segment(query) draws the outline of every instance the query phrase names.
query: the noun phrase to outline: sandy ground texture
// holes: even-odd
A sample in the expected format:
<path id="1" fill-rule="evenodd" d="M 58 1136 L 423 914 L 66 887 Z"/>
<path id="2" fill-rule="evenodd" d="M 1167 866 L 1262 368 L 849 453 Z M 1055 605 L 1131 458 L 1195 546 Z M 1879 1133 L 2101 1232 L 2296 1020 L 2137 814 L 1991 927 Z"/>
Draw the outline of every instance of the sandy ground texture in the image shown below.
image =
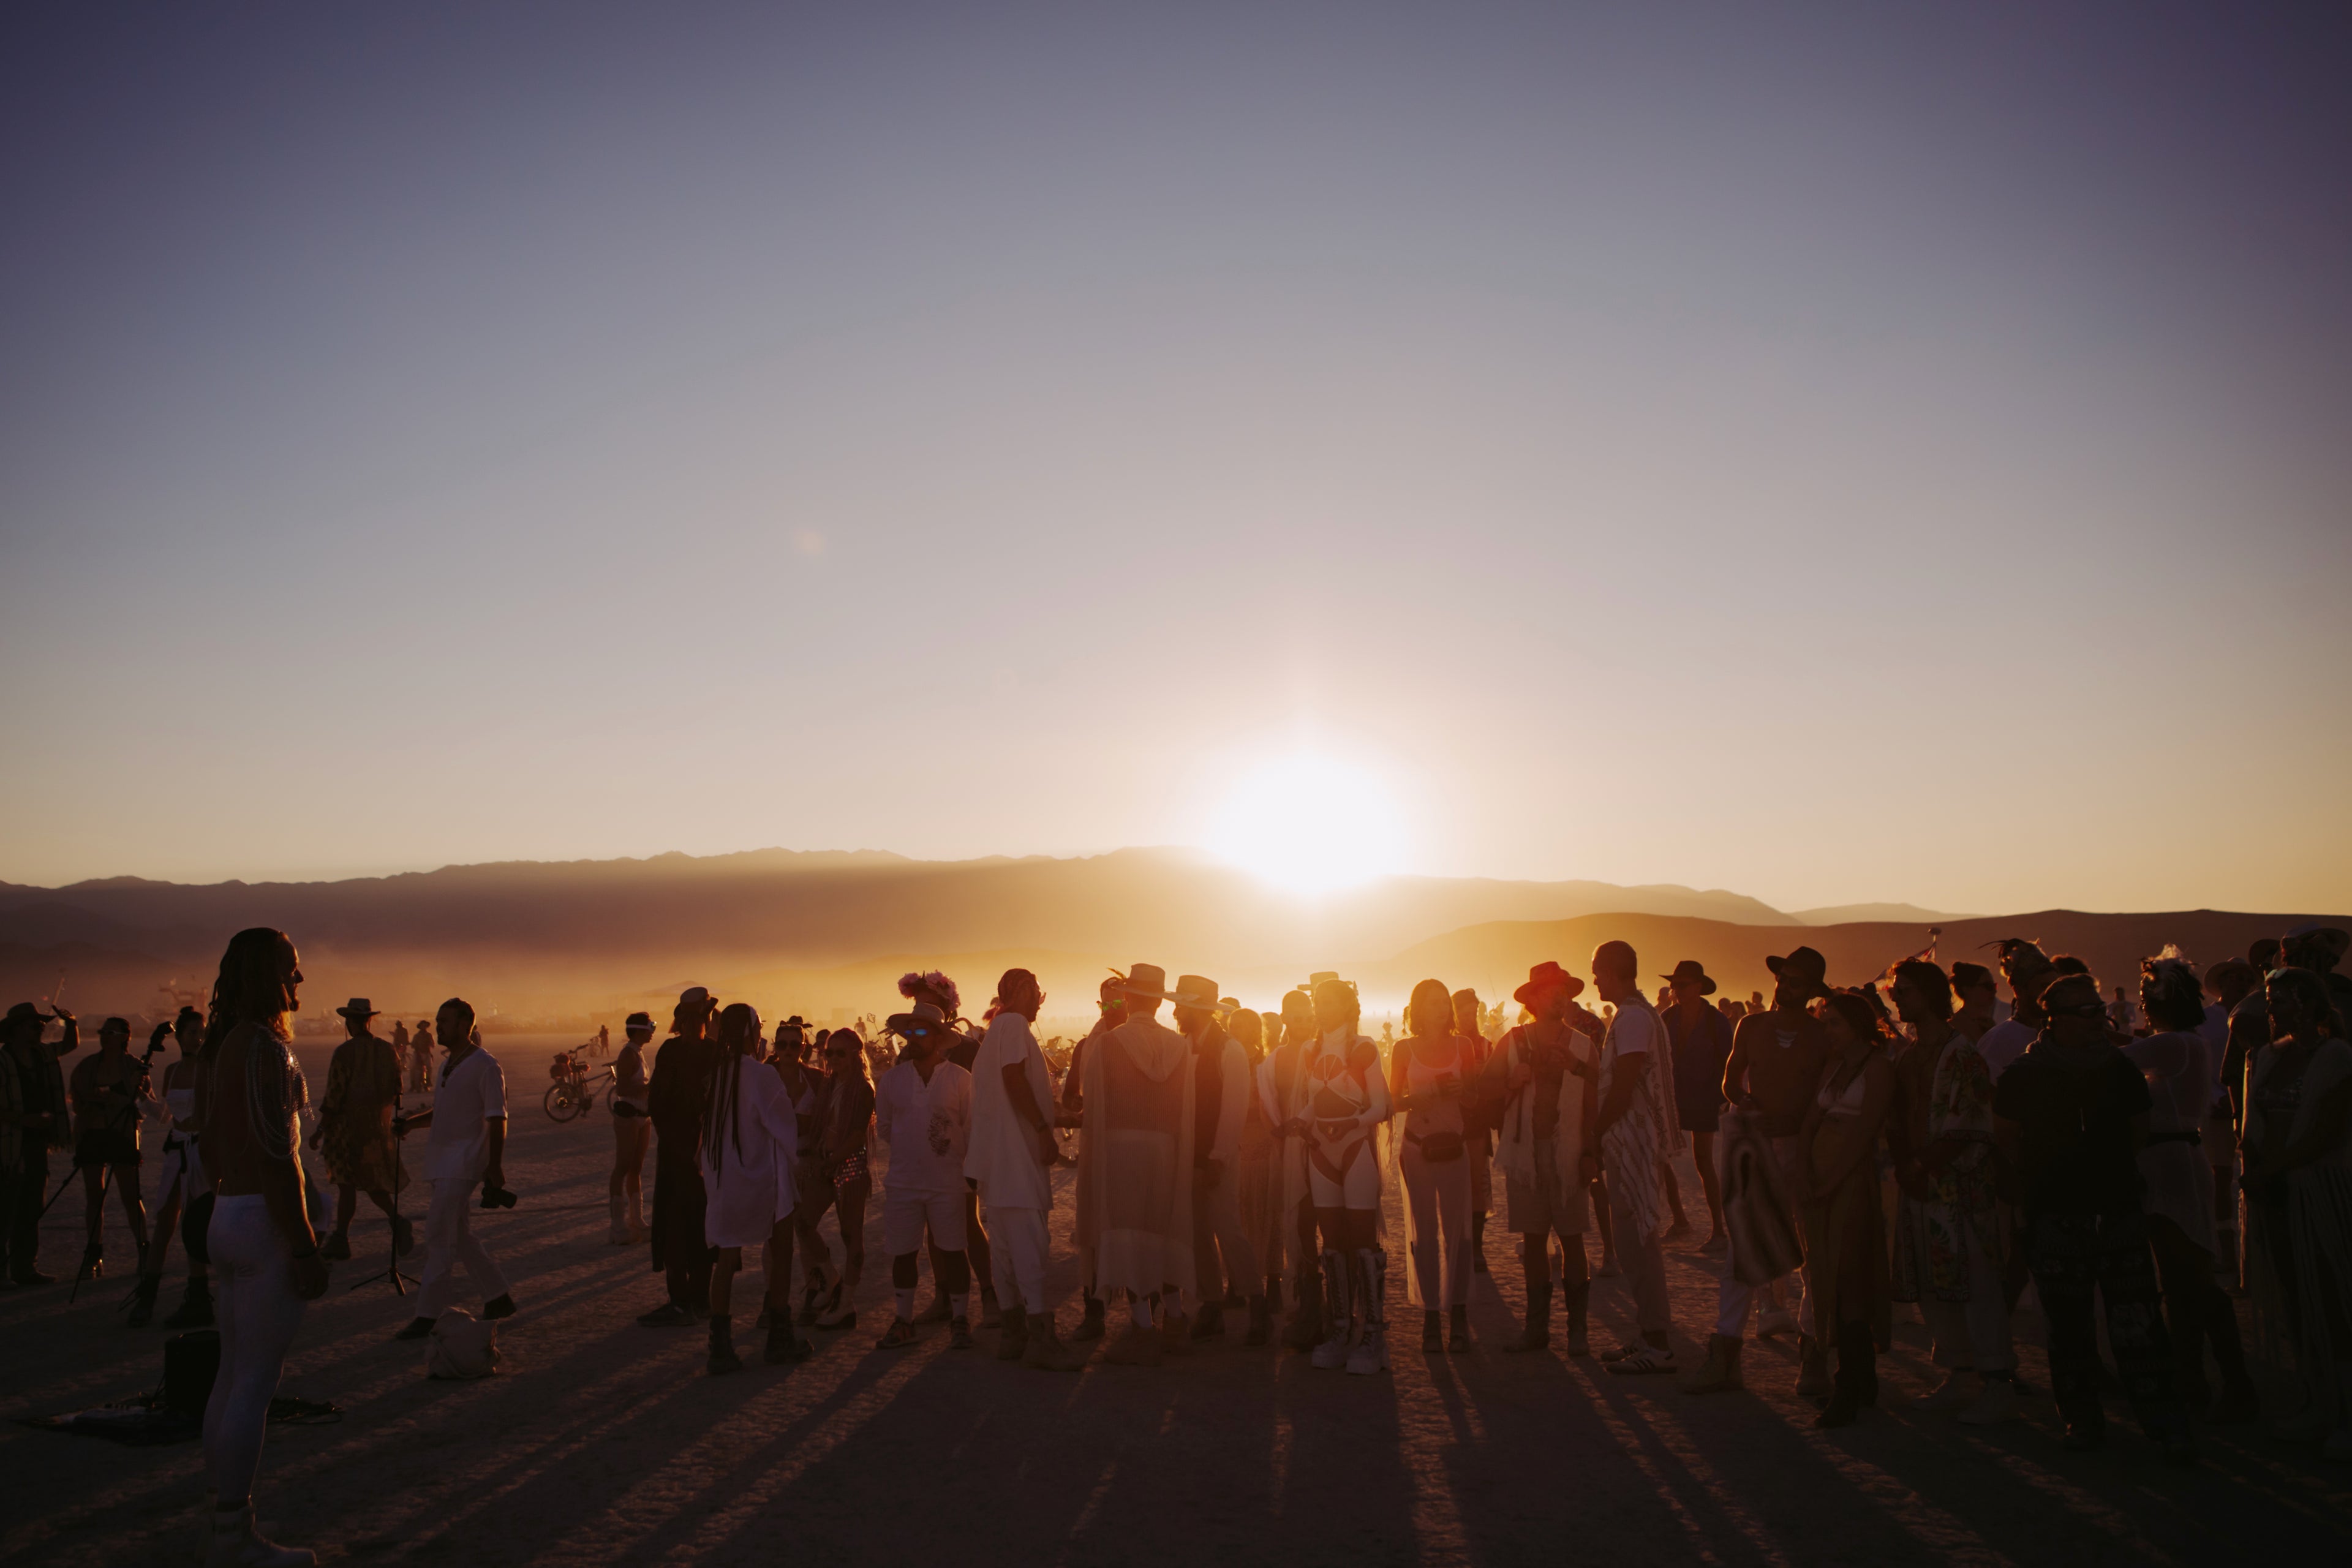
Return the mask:
<path id="1" fill-rule="evenodd" d="M 1612 1378 L 1593 1360 L 1500 1354 L 1521 1303 L 1511 1237 L 1495 1234 L 1473 1303 L 1474 1352 L 1423 1357 L 1392 1270 L 1395 1371 L 1371 1378 L 1312 1371 L 1301 1356 L 1226 1342 L 1152 1369 L 1106 1366 L 1054 1375 L 949 1349 L 943 1329 L 906 1352 L 873 1349 L 889 1307 L 874 1234 L 859 1324 L 801 1366 L 706 1378 L 700 1331 L 644 1331 L 631 1321 L 662 1296 L 642 1249 L 605 1243 L 606 1113 L 557 1127 L 539 1109 L 548 1047 L 497 1040 L 517 1101 L 508 1168 L 522 1206 L 476 1219 L 523 1310 L 501 1329 L 502 1374 L 469 1384 L 425 1380 L 420 1346 L 389 1342 L 411 1310 L 382 1286 L 348 1287 L 385 1262 L 386 1228 L 371 1212 L 353 1229 L 355 1254 L 302 1327 L 281 1392 L 343 1405 L 341 1425 L 273 1429 L 257 1492 L 266 1526 L 333 1562 L 563 1565 L 667 1563 L 1197 1563 L 1286 1558 L 1299 1563 L 2335 1563 L 2352 1559 L 2352 1472 L 2247 1427 L 2205 1433 L 2207 1462 L 2187 1474 L 2164 1468 L 2118 1403 L 2106 1451 L 2067 1454 L 2046 1396 L 2004 1428 L 1968 1428 L 1902 1407 L 1934 1377 L 1915 1321 L 1883 1364 L 1883 1405 L 1849 1429 L 1815 1432 L 1785 1343 L 1750 1344 L 1748 1393 L 1699 1399 L 1662 1378 Z M 0 1428 L 0 1562 L 71 1564 L 194 1562 L 205 1500 L 196 1445 L 137 1449 L 12 1425 Z M 159 1381 L 164 1330 L 128 1331 L 116 1310 L 128 1280 L 110 1277 L 69 1308 L 65 1286 L 0 1293 L 0 1373 L 12 1415 L 71 1410 L 142 1391 Z M 1712 1262 L 1678 1243 L 1669 1265 L 1682 1358 L 1695 1360 L 1714 1311 Z M 44 1263 L 63 1273 L 79 1254 L 79 1195 L 70 1193 L 45 1227 Z M 1620 1280 L 1594 1290 L 1595 1348 L 1630 1332 L 1630 1300 Z M 1054 1277 L 1066 1328 L 1077 1315 L 1065 1172 Z M 118 1214 L 108 1227 L 111 1255 L 131 1250 Z M 2043 1359 L 2027 1351 L 2027 1377 L 2046 1390 Z"/>

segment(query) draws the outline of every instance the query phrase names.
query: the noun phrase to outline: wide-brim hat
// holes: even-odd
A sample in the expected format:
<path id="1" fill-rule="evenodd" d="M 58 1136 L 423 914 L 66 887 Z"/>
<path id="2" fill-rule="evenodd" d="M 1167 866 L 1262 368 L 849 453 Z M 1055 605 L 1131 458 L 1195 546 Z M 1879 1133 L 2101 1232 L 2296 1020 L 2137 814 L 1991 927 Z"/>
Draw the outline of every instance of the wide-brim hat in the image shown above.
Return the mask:
<path id="1" fill-rule="evenodd" d="M 347 1018 L 361 1017 L 372 1017 L 379 1015 L 369 999 L 362 997 L 352 997 L 344 1006 L 334 1009 L 337 1014 Z"/>
<path id="2" fill-rule="evenodd" d="M 54 1020 L 55 1014 L 40 1012 L 33 1003 L 21 1002 L 10 1006 L 4 1020 L 0 1020 L 0 1028 L 10 1028 L 26 1022 L 46 1023 Z"/>
<path id="3" fill-rule="evenodd" d="M 2352 948 L 2352 934 L 2340 928 L 2322 925 L 2315 922 L 2297 927 L 2286 932 L 2281 945 L 2282 952 L 2288 947 L 2315 948 L 2326 956 L 2330 964 L 2340 964 Z"/>
<path id="4" fill-rule="evenodd" d="M 793 1028 L 804 1030 L 809 1026 L 802 1016 L 795 1014 L 785 1019 L 777 1026 L 781 1028 Z"/>
<path id="5" fill-rule="evenodd" d="M 686 989 L 680 994 L 677 1005 L 680 1008 L 698 1007 L 709 1008 L 716 1005 L 716 1000 L 706 987 L 697 985 Z"/>
<path id="6" fill-rule="evenodd" d="M 1532 1006 L 1536 999 L 1557 990 L 1564 990 L 1571 1000 L 1585 990 L 1585 981 L 1567 972 L 1555 961 L 1545 961 L 1530 969 L 1528 980 L 1514 991 L 1514 998 L 1522 1005 Z"/>
<path id="7" fill-rule="evenodd" d="M 1701 995 L 1714 994 L 1717 989 L 1717 982 L 1706 974 L 1702 963 L 1696 960 L 1685 960 L 1679 962 L 1672 973 L 1661 976 L 1669 985 L 1678 987 L 1685 983 L 1696 982 Z"/>
<path id="8" fill-rule="evenodd" d="M 1780 980 L 1794 979 L 1811 986 L 1812 994 L 1826 994 L 1830 992 L 1825 981 L 1826 959 L 1815 949 L 1801 945 L 1783 956 L 1768 956 L 1765 962 L 1769 970 Z"/>
<path id="9" fill-rule="evenodd" d="M 1155 964 L 1139 963 L 1131 966 L 1126 973 L 1119 977 L 1118 988 L 1129 995 L 1161 1000 L 1170 1000 L 1166 988 L 1167 978 L 1164 969 Z"/>
<path id="10" fill-rule="evenodd" d="M 1173 989 L 1162 998 L 1180 1007 L 1215 1013 L 1223 1005 L 1220 989 L 1214 981 L 1200 975 L 1181 975 Z"/>
<path id="11" fill-rule="evenodd" d="M 944 1035 L 955 1034 L 944 1011 L 935 1004 L 925 1002 L 916 1004 L 908 1012 L 891 1016 L 887 1019 L 887 1026 L 890 1032 L 903 1036 L 919 1032 Z"/>

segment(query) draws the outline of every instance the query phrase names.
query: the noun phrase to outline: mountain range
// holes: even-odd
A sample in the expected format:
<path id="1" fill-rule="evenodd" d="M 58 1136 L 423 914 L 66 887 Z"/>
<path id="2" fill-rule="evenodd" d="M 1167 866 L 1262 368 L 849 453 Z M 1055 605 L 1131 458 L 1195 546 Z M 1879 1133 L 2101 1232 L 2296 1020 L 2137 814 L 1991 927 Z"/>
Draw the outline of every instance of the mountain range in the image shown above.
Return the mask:
<path id="1" fill-rule="evenodd" d="M 1105 967 L 1145 960 L 1214 976 L 1233 994 L 1255 995 L 1295 984 L 1312 968 L 1349 967 L 1374 994 L 1401 994 L 1424 973 L 1504 991 L 1540 957 L 1580 966 L 1602 933 L 1632 939 L 1661 968 L 1697 956 L 1738 993 L 1769 986 L 1761 958 L 1810 940 L 1853 979 L 1925 944 L 1928 923 L 1947 926 L 1947 952 L 2018 929 L 2084 953 L 2104 975 L 2173 940 L 2209 960 L 2308 916 L 2044 914 L 1969 921 L 1905 905 L 1849 906 L 1791 915 L 1738 893 L 1677 887 L 1397 876 L 1317 902 L 1286 898 L 1239 871 L 1188 849 L 1134 848 L 1091 857 L 922 861 L 884 852 L 759 850 L 721 856 L 454 866 L 429 872 L 319 882 L 180 884 L 120 877 L 49 889 L 0 883 L 0 997 L 48 996 L 61 980 L 77 1012 L 155 1013 L 170 989 L 202 990 L 229 933 L 247 924 L 285 928 L 301 943 L 312 1006 L 359 993 L 405 1014 L 461 993 L 509 1016 L 572 1017 L 641 1005 L 693 982 L 793 1010 L 887 1010 L 904 968 L 946 965 L 962 980 L 973 1012 L 1003 966 L 1035 967 L 1061 1006 L 1083 1006 Z"/>

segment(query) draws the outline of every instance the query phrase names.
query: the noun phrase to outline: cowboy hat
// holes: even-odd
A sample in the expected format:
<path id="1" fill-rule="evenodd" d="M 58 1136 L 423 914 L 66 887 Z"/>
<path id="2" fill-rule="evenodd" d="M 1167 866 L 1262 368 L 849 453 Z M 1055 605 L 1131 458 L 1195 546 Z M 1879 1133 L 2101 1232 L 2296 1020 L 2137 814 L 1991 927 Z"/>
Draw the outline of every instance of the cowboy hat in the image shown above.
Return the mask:
<path id="1" fill-rule="evenodd" d="M 347 1018 L 361 1017 L 371 1017 L 378 1015 L 368 997 L 352 997 L 344 1006 L 334 1009 L 337 1014 Z"/>
<path id="2" fill-rule="evenodd" d="M 1556 961 L 1544 961 L 1530 969 L 1528 980 L 1513 993 L 1515 999 L 1524 1005 L 1532 1006 L 1536 999 L 1555 990 L 1564 989 L 1569 998 L 1572 999 L 1581 994 L 1585 987 L 1584 980 L 1565 971 Z"/>
<path id="3" fill-rule="evenodd" d="M 1706 974 L 1702 962 L 1687 959 L 1679 962 L 1673 973 L 1660 976 L 1671 985 L 1678 987 L 1686 983 L 1696 983 L 1701 995 L 1714 994 L 1717 988 L 1717 983 Z"/>
<path id="4" fill-rule="evenodd" d="M 943 1010 L 931 1002 L 917 1003 L 908 1013 L 889 1016 L 886 1026 L 890 1032 L 904 1036 L 919 1032 L 950 1035 L 954 1033 Z"/>
<path id="5" fill-rule="evenodd" d="M 1155 964 L 1139 963 L 1132 965 L 1125 974 L 1118 977 L 1117 988 L 1130 995 L 1159 1000 L 1171 1000 L 1165 989 L 1166 976 L 1164 969 Z"/>
<path id="6" fill-rule="evenodd" d="M 1200 975 L 1184 975 L 1179 977 L 1175 989 L 1163 998 L 1180 1007 L 1210 1012 L 1217 1011 L 1222 1005 L 1219 988 L 1214 981 Z"/>
<path id="7" fill-rule="evenodd" d="M 1809 946 L 1801 945 L 1784 956 L 1768 956 L 1765 962 L 1769 970 L 1779 979 L 1794 979 L 1810 986 L 1809 995 L 1830 994 L 1825 982 L 1826 960 L 1819 952 Z"/>

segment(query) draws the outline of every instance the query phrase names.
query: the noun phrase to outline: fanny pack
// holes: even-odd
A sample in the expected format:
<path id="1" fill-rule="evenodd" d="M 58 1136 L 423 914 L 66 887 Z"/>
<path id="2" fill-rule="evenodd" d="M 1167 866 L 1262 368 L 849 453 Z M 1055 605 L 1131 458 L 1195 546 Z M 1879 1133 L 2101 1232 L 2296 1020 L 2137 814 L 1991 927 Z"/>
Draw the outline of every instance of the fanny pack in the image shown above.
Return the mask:
<path id="1" fill-rule="evenodd" d="M 1465 1145 L 1463 1133 L 1442 1131 L 1423 1137 L 1407 1136 L 1407 1141 L 1416 1148 L 1424 1161 L 1434 1163 L 1455 1161 L 1464 1155 Z"/>

